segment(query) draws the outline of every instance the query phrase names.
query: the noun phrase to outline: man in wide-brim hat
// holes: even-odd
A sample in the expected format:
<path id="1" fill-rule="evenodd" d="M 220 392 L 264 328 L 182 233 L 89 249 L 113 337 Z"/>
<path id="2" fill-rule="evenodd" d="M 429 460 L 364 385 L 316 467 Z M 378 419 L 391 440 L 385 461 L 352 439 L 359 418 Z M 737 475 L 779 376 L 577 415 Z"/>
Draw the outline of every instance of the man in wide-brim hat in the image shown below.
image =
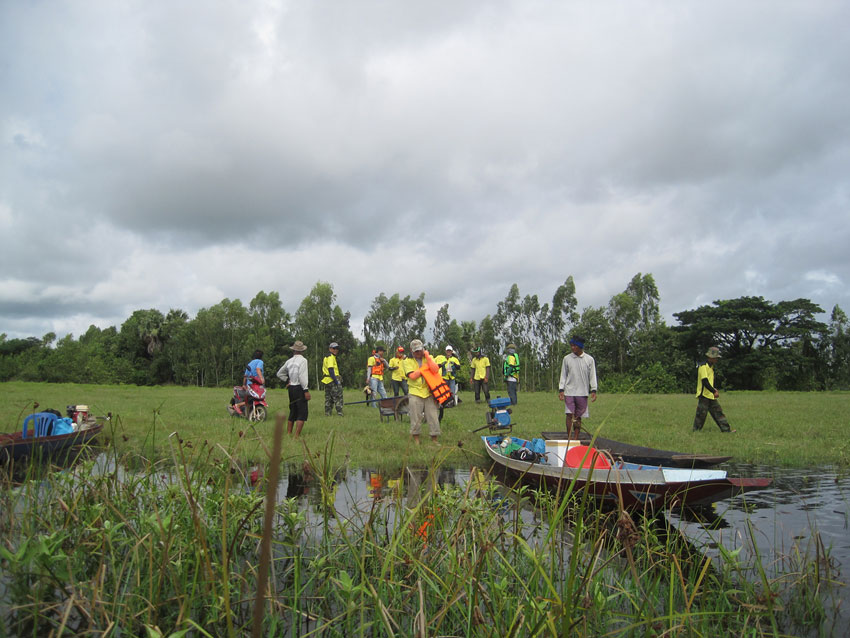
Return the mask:
<path id="1" fill-rule="evenodd" d="M 736 432 L 732 430 L 721 408 L 718 400 L 719 394 L 714 384 L 714 367 L 721 355 L 718 347 L 712 346 L 705 352 L 706 362 L 698 368 L 698 379 L 696 396 L 699 398 L 693 425 L 693 431 L 700 431 L 704 424 L 707 414 L 710 414 L 722 432 L 727 433 Z"/>
<path id="2" fill-rule="evenodd" d="M 308 403 L 311 397 L 308 388 L 308 366 L 307 361 L 302 354 L 308 348 L 299 340 L 288 348 L 293 352 L 293 356 L 284 363 L 277 373 L 278 377 L 286 383 L 289 396 L 289 413 L 287 430 L 290 435 L 294 432 L 295 438 L 299 437 L 304 424 L 308 418 Z"/>

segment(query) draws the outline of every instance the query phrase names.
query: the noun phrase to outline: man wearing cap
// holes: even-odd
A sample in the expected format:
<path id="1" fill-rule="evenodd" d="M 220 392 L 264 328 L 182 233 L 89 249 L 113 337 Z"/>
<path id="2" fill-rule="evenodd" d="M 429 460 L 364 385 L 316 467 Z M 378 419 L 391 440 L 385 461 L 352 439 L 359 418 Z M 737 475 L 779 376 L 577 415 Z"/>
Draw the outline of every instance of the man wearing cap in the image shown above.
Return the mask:
<path id="1" fill-rule="evenodd" d="M 693 431 L 700 431 L 705 423 L 706 415 L 710 413 L 722 433 L 732 433 L 737 431 L 731 429 L 718 401 L 719 393 L 714 386 L 714 367 L 721 355 L 717 347 L 711 346 L 705 354 L 707 361 L 698 368 L 698 374 L 697 393 L 698 403 L 693 425 Z"/>
<path id="2" fill-rule="evenodd" d="M 520 370 L 519 359 L 515 344 L 509 343 L 506 348 L 506 357 L 503 363 L 503 372 L 507 387 L 508 395 L 512 405 L 517 405 L 517 398 L 518 376 Z"/>
<path id="3" fill-rule="evenodd" d="M 304 424 L 308 418 L 308 403 L 311 398 L 308 387 L 308 366 L 307 361 L 302 354 L 307 348 L 300 340 L 288 348 L 293 351 L 293 356 L 284 363 L 282 367 L 278 370 L 277 375 L 287 386 L 289 397 L 289 413 L 287 425 L 288 434 L 293 435 L 298 439 Z"/>
<path id="4" fill-rule="evenodd" d="M 447 345 L 443 354 L 439 355 L 434 359 L 440 369 L 442 377 L 448 386 L 452 394 L 452 402 L 457 406 L 457 383 L 456 376 L 460 371 L 460 360 L 454 355 L 454 351 L 452 345 Z"/>
<path id="5" fill-rule="evenodd" d="M 367 359 L 366 379 L 371 391 L 371 398 L 376 400 L 373 405 L 380 408 L 380 404 L 377 400 L 379 397 L 383 399 L 387 398 L 383 382 L 383 374 L 385 369 L 390 366 L 384 357 L 385 349 L 382 345 L 378 345 L 371 356 Z"/>
<path id="6" fill-rule="evenodd" d="M 489 386 L 490 368 L 491 365 L 488 357 L 482 355 L 480 346 L 473 349 L 473 357 L 471 361 L 470 380 L 470 384 L 474 390 L 476 404 L 480 402 L 480 396 L 482 389 L 484 394 L 486 401 L 490 400 Z"/>
<path id="7" fill-rule="evenodd" d="M 395 356 L 389 360 L 388 368 L 391 372 L 391 381 L 394 397 L 399 396 L 400 390 L 403 396 L 408 394 L 408 384 L 402 368 L 402 364 L 405 358 L 404 347 L 398 347 Z"/>
<path id="8" fill-rule="evenodd" d="M 329 353 L 323 360 L 323 366 L 322 370 L 323 374 L 321 381 L 324 386 L 325 394 L 325 399 L 324 406 L 325 416 L 332 416 L 332 412 L 335 407 L 338 416 L 343 416 L 343 393 L 341 377 L 336 357 L 339 351 L 339 345 L 335 341 L 329 344 Z"/>
<path id="9" fill-rule="evenodd" d="M 439 421 L 439 408 L 426 381 L 421 375 L 421 368 L 428 364 L 425 355 L 424 346 L 422 340 L 414 339 L 410 343 L 411 356 L 403 361 L 403 368 L 409 384 L 409 413 L 411 425 L 410 430 L 411 437 L 418 446 L 420 442 L 420 433 L 423 416 L 429 427 L 429 433 L 432 441 L 436 443 L 441 432 Z M 439 369 L 435 363 L 432 371 L 436 374 Z"/>
<path id="10" fill-rule="evenodd" d="M 578 439 L 581 428 L 581 419 L 589 417 L 588 402 L 588 394 L 591 402 L 595 402 L 597 395 L 597 379 L 595 361 L 590 355 L 584 352 L 584 338 L 574 335 L 570 340 L 571 353 L 565 356 L 562 363 L 559 385 L 559 399 L 565 403 L 566 429 L 571 438 Z"/>

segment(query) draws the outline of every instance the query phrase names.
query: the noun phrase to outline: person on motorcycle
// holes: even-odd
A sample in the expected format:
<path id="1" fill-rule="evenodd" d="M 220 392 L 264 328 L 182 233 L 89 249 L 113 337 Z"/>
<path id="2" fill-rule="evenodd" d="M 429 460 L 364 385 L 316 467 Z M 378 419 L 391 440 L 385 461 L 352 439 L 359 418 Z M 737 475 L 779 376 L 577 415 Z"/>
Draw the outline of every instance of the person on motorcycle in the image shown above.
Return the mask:
<path id="1" fill-rule="evenodd" d="M 246 404 L 246 398 L 251 385 L 256 384 L 261 385 L 265 385 L 264 376 L 264 363 L 262 359 L 264 352 L 261 350 L 256 350 L 252 356 L 252 360 L 248 363 L 245 371 L 243 375 L 243 391 L 239 393 L 241 401 L 232 405 L 234 412 L 240 415 L 244 415 L 242 409 Z"/>

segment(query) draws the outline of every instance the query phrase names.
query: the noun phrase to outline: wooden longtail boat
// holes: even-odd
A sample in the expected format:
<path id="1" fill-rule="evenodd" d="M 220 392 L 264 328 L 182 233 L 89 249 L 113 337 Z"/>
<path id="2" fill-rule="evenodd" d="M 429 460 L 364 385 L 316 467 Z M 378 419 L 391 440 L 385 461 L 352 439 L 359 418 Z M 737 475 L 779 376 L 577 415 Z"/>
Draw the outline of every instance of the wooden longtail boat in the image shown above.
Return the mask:
<path id="1" fill-rule="evenodd" d="M 92 420 L 82 424 L 78 430 L 67 434 L 44 436 L 34 436 L 24 437 L 21 431 L 6 434 L 0 432 L 0 465 L 7 464 L 11 461 L 19 462 L 27 458 L 56 456 L 74 447 L 89 443 L 99 435 L 103 428 L 103 423 Z"/>
<path id="2" fill-rule="evenodd" d="M 596 450 L 582 446 L 588 452 L 575 467 L 559 466 L 546 460 L 525 461 L 507 456 L 502 451 L 503 436 L 489 435 L 481 438 L 490 459 L 512 479 L 531 485 L 565 492 L 571 488 L 575 493 L 586 488 L 599 505 L 615 507 L 620 502 L 625 509 L 646 509 L 656 511 L 669 507 L 684 506 L 694 507 L 703 506 L 747 492 L 768 487 L 773 480 L 768 478 L 730 478 L 725 471 L 714 469 L 692 469 L 645 465 L 621 461 L 610 462 Z M 512 437 L 514 443 L 530 446 L 530 442 Z"/>
<path id="3" fill-rule="evenodd" d="M 692 468 L 709 468 L 730 460 L 732 456 L 725 456 L 701 454 L 691 454 L 634 445 L 601 437 L 597 437 L 593 442 L 594 447 L 604 451 L 614 458 L 629 462 L 647 465 L 659 465 L 671 467 Z M 549 440 L 560 440 L 568 438 L 566 431 L 542 432 L 542 438 Z M 592 435 L 586 432 L 581 432 L 578 439 L 585 445 L 591 445 Z"/>

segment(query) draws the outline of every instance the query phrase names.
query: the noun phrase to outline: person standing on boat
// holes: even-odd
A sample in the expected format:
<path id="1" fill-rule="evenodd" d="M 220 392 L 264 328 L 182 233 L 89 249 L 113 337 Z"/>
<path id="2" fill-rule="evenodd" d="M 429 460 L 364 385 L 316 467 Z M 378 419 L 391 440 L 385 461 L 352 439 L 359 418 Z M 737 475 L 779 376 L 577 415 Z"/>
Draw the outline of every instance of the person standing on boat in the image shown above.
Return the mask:
<path id="1" fill-rule="evenodd" d="M 322 370 L 323 374 L 321 381 L 324 386 L 325 396 L 324 408 L 325 416 L 331 416 L 334 408 L 339 416 L 343 416 L 343 393 L 341 377 L 336 357 L 339 352 L 339 345 L 335 341 L 329 344 L 329 354 L 324 357 Z"/>
<path id="2" fill-rule="evenodd" d="M 507 386 L 507 390 L 511 405 L 516 405 L 518 401 L 517 396 L 518 378 L 520 367 L 518 354 L 516 352 L 516 345 L 510 342 L 506 348 L 506 357 L 503 363 L 503 373 Z"/>
<path id="3" fill-rule="evenodd" d="M 287 431 L 291 436 L 294 432 L 295 439 L 299 438 L 304 424 L 308 418 L 308 403 L 311 398 L 308 387 L 308 366 L 307 361 L 302 354 L 307 348 L 300 340 L 289 347 L 293 352 L 293 356 L 284 363 L 282 367 L 278 370 L 277 375 L 287 386 L 289 397 L 289 413 L 287 425 Z"/>
<path id="4" fill-rule="evenodd" d="M 719 394 L 714 385 L 714 367 L 721 355 L 718 347 L 711 346 L 705 354 L 707 361 L 698 368 L 697 393 L 698 402 L 693 425 L 693 431 L 700 431 L 704 425 L 707 414 L 710 414 L 722 432 L 727 433 L 733 433 L 737 430 L 732 430 L 729 423 L 724 414 L 718 400 Z"/>
<path id="5" fill-rule="evenodd" d="M 367 361 L 366 379 L 371 391 L 371 398 L 375 400 L 374 405 L 380 409 L 378 398 L 385 399 L 387 397 L 383 382 L 383 378 L 384 370 L 388 368 L 389 364 L 384 357 L 385 348 L 379 344 Z"/>
<path id="6" fill-rule="evenodd" d="M 429 364 L 425 356 L 424 345 L 421 340 L 413 339 L 410 344 L 411 356 L 403 361 L 403 369 L 408 379 L 409 399 L 410 435 L 417 446 L 420 442 L 420 434 L 423 418 L 427 422 L 431 439 L 434 443 L 438 443 L 438 437 L 441 433 L 439 421 L 439 407 L 426 381 L 422 376 L 421 368 Z M 432 372 L 437 375 L 440 369 L 434 362 Z"/>
<path id="7" fill-rule="evenodd" d="M 388 368 L 391 372 L 391 381 L 394 397 L 399 396 L 400 390 L 403 396 L 408 395 L 408 384 L 402 368 L 402 364 L 406 357 L 405 352 L 403 347 L 398 347 L 395 356 L 390 359 Z"/>
<path id="8" fill-rule="evenodd" d="M 491 367 L 489 358 L 481 354 L 481 348 L 478 347 L 472 350 L 473 356 L 471 361 L 470 380 L 470 385 L 474 388 L 475 402 L 480 403 L 480 395 L 483 389 L 485 400 L 489 402 L 490 398 L 489 388 L 490 368 Z"/>
<path id="9" fill-rule="evenodd" d="M 597 395 L 597 379 L 595 361 L 592 356 L 584 352 L 584 338 L 574 335 L 570 340 L 571 353 L 565 356 L 562 362 L 558 393 L 559 399 L 565 403 L 566 423 L 566 429 L 571 438 L 578 439 L 581 428 L 582 418 L 589 418 L 588 395 L 591 402 L 595 402 Z"/>

